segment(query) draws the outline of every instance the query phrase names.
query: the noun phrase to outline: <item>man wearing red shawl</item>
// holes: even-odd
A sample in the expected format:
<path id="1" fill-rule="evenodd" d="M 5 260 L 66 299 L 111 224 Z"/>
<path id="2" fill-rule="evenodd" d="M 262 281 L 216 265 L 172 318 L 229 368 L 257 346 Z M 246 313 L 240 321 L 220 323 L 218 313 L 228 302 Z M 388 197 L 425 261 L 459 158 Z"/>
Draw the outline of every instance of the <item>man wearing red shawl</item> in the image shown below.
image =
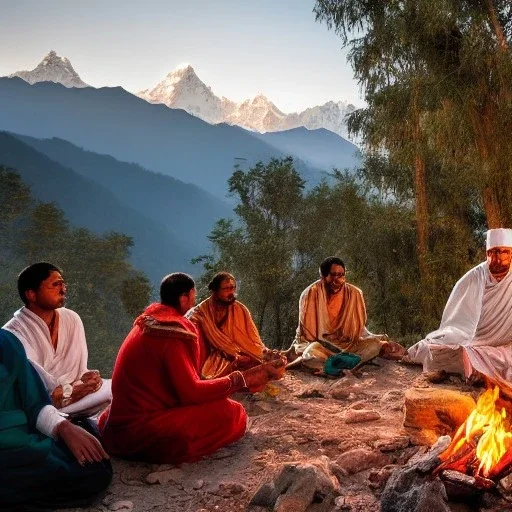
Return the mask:
<path id="1" fill-rule="evenodd" d="M 260 389 L 269 381 L 281 378 L 285 367 L 277 367 L 276 362 L 263 364 L 242 372 L 235 371 L 221 378 L 201 380 L 200 370 L 207 355 L 197 327 L 183 315 L 195 304 L 195 283 L 191 277 L 182 273 L 175 273 L 164 277 L 160 289 L 160 303 L 151 304 L 136 320 L 133 328 L 121 346 L 115 365 L 112 380 L 113 399 L 110 407 L 100 417 L 99 426 L 104 444 L 111 454 L 129 459 L 157 463 L 193 462 L 242 437 L 246 431 L 247 415 L 242 405 L 228 398 L 235 392 L 245 389 L 252 391 Z"/>

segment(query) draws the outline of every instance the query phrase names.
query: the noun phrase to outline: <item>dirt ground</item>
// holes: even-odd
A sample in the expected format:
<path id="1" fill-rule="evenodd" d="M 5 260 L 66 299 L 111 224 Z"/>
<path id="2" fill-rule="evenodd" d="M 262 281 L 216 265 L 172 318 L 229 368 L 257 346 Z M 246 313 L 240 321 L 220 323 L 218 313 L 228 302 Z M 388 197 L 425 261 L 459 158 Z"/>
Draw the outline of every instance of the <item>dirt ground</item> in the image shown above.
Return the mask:
<path id="1" fill-rule="evenodd" d="M 178 466 L 139 464 L 113 459 L 114 479 L 106 495 L 87 511 L 94 512 L 113 510 L 142 512 L 153 511 L 231 512 L 247 510 L 251 498 L 261 485 L 275 476 L 284 463 L 310 461 L 321 457 L 344 461 L 343 455 L 359 457 L 356 448 L 365 448 L 360 453 L 375 452 L 376 447 L 389 445 L 392 449 L 384 450 L 390 464 L 403 464 L 420 448 L 409 445 L 402 428 L 404 393 L 415 382 L 421 381 L 421 368 L 381 359 L 377 359 L 375 364 L 369 364 L 361 368 L 357 376 L 349 375 L 336 380 L 313 376 L 304 370 L 292 370 L 267 393 L 235 396 L 245 405 L 251 419 L 249 431 L 242 440 L 197 463 Z M 343 479 L 336 509 L 357 512 L 379 511 L 379 494 L 382 490 L 376 470 L 367 469 L 353 473 L 350 469 Z M 354 411 L 368 413 L 366 422 L 347 423 L 347 417 Z"/>

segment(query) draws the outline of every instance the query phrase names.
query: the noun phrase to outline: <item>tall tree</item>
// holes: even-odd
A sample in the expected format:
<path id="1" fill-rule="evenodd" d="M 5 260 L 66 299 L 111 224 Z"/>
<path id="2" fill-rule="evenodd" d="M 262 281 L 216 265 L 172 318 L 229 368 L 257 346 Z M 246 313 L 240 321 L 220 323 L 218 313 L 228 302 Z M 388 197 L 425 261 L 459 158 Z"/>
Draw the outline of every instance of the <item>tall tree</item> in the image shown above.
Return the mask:
<path id="1" fill-rule="evenodd" d="M 356 77 L 364 88 L 370 109 L 382 104 L 382 93 L 403 86 L 405 93 L 402 99 L 412 95 L 420 117 L 411 118 L 415 127 L 405 143 L 414 141 L 421 130 L 435 119 L 438 129 L 437 135 L 429 139 L 436 151 L 442 154 L 441 164 L 457 169 L 461 169 L 461 158 L 472 163 L 463 170 L 475 173 L 474 181 L 480 192 L 489 227 L 512 225 L 511 197 L 512 171 L 511 147 L 508 141 L 511 125 L 512 104 L 510 87 L 512 76 L 511 43 L 512 31 L 512 5 L 505 0 L 404 0 L 397 2 L 350 0 L 318 0 L 314 9 L 318 20 L 323 20 L 342 37 L 343 44 L 351 48 L 350 57 Z M 409 86 L 417 82 L 425 84 L 420 87 Z M 416 165 L 416 171 L 421 171 L 421 165 Z M 386 130 L 389 125 L 385 123 L 382 129 Z"/>

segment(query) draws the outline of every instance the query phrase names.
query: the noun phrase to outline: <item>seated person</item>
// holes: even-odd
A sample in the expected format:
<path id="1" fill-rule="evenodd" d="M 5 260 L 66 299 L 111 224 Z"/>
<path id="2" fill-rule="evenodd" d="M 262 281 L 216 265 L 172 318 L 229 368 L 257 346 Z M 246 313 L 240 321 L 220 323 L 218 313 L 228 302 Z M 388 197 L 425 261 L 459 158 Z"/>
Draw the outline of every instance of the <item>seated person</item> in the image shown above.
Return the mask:
<path id="1" fill-rule="evenodd" d="M 397 359 L 403 355 L 405 349 L 398 344 L 388 340 L 386 335 L 374 335 L 365 328 L 367 317 L 363 295 L 360 289 L 346 282 L 344 261 L 336 257 L 329 257 L 322 262 L 319 269 L 320 279 L 309 286 L 302 292 L 299 302 L 299 322 L 295 338 L 287 354 L 289 358 L 299 354 L 304 365 L 311 368 L 322 370 L 327 359 L 338 352 L 347 352 L 359 356 L 361 364 L 379 356 Z"/>
<path id="2" fill-rule="evenodd" d="M 198 328 L 201 332 L 208 352 L 208 356 L 201 370 L 203 378 L 209 379 L 224 376 L 237 369 L 246 369 L 259 364 L 267 357 L 271 356 L 272 352 L 267 350 L 260 338 L 258 331 L 246 306 L 236 299 L 236 283 L 234 277 L 226 272 L 220 272 L 215 275 L 208 286 L 211 296 L 189 311 L 186 315 Z"/>
<path id="3" fill-rule="evenodd" d="M 38 372 L 51 396 L 54 405 L 65 412 L 81 415 L 93 414 L 107 406 L 111 399 L 110 380 L 103 381 L 98 371 L 88 371 L 87 366 L 88 354 L 83 324 L 77 313 L 64 307 L 67 289 L 60 269 L 50 263 L 40 262 L 25 268 L 18 277 L 18 289 L 20 297 L 25 304 L 3 328 L 15 334 L 22 343 L 30 361 Z"/>
<path id="4" fill-rule="evenodd" d="M 512 229 L 492 229 L 487 232 L 487 257 L 486 261 L 469 270 L 455 285 L 446 304 L 439 329 L 431 333 L 409 349 L 404 360 L 421 364 L 426 372 L 444 370 L 449 373 L 458 373 L 469 377 L 476 373 L 482 374 L 503 387 L 512 387 L 512 275 L 510 271 L 512 256 Z"/>
<path id="5" fill-rule="evenodd" d="M 226 376 L 202 381 L 199 374 L 207 354 L 198 329 L 184 315 L 195 303 L 195 283 L 188 274 L 174 273 L 164 277 L 160 287 L 160 302 L 150 305 L 136 320 L 133 328 L 121 346 L 114 368 L 112 380 L 113 399 L 111 405 L 100 417 L 99 426 L 102 438 L 109 453 L 120 457 L 152 463 L 175 463 L 195 461 L 242 437 L 246 430 L 247 415 L 242 405 L 228 398 L 234 393 L 244 389 L 251 391 L 261 390 L 268 381 L 281 378 L 284 372 L 284 361 L 280 359 L 242 371 L 235 371 Z"/>
<path id="6" fill-rule="evenodd" d="M 112 478 L 112 469 L 107 455 L 96 438 L 67 420 L 52 406 L 44 386 L 36 371 L 29 363 L 22 345 L 14 335 L 0 328 L 0 510 L 18 510 L 25 507 L 56 508 L 81 506 L 91 503 L 96 495 L 107 488 Z"/>

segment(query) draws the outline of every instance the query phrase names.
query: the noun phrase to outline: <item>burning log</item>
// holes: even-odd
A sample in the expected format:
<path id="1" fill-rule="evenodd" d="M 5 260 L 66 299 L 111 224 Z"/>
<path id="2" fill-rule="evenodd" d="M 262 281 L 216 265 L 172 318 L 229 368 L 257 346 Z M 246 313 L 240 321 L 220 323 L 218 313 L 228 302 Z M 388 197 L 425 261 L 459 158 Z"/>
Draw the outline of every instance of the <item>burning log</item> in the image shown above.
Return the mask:
<path id="1" fill-rule="evenodd" d="M 436 476 L 442 471 L 452 470 L 457 472 L 466 473 L 476 458 L 476 448 L 470 444 L 464 444 L 462 448 L 455 452 L 453 455 L 443 462 L 434 470 L 433 475 Z"/>
<path id="2" fill-rule="evenodd" d="M 477 480 L 477 486 L 488 488 L 487 480 L 502 478 L 512 472 L 512 432 L 510 432 L 510 420 L 506 410 L 512 410 L 512 406 L 499 397 L 500 390 L 496 385 L 495 389 L 487 389 L 479 398 L 475 408 L 460 427 L 450 445 L 440 457 L 441 463 L 434 471 L 434 475 L 451 470 L 462 473 Z"/>
<path id="3" fill-rule="evenodd" d="M 503 478 L 512 472 L 512 448 L 509 449 L 502 457 L 499 461 L 490 471 L 488 477 L 494 479 L 501 479 Z"/>
<path id="4" fill-rule="evenodd" d="M 456 485 L 469 487 L 481 490 L 487 490 L 492 488 L 496 485 L 493 481 L 486 478 L 481 477 L 477 476 L 470 476 L 465 473 L 454 470 L 444 470 L 440 475 L 441 479 L 449 482 Z"/>

